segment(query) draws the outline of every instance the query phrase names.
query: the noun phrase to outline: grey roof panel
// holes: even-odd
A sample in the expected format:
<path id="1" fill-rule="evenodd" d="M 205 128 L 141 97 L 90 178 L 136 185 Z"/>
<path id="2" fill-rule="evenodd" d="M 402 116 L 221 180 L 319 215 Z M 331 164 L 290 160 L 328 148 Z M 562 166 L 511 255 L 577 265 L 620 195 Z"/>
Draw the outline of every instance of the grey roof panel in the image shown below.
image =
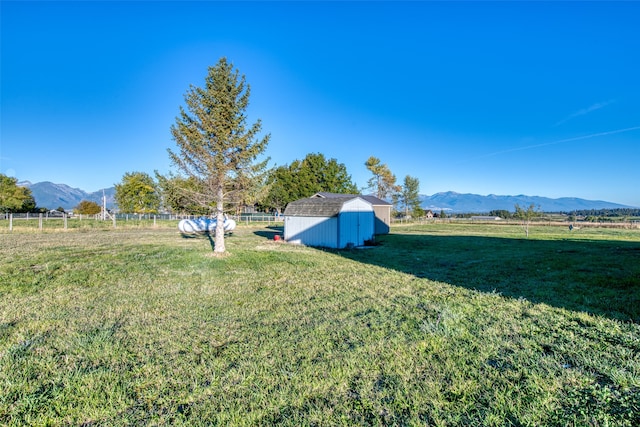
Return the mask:
<path id="1" fill-rule="evenodd" d="M 338 197 L 322 198 L 323 197 L 301 199 L 288 204 L 284 212 L 284 216 L 302 216 L 325 217 L 330 217 L 337 216 L 341 210 L 344 203 L 359 196 L 342 195 L 342 197 Z"/>

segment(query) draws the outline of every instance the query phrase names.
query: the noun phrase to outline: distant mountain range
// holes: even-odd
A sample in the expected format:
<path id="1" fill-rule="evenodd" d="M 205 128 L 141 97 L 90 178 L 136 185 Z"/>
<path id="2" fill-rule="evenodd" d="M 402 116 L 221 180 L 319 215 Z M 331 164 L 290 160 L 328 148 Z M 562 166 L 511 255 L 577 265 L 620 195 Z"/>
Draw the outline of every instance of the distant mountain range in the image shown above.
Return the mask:
<path id="1" fill-rule="evenodd" d="M 603 209 L 632 208 L 632 207 L 610 202 L 588 200 L 569 197 L 554 199 L 544 197 L 520 195 L 514 196 L 463 194 L 450 191 L 427 195 L 420 195 L 421 205 L 424 209 L 431 209 L 435 214 L 443 210 L 450 213 L 487 213 L 493 210 L 505 210 L 513 212 L 516 203 L 525 208 L 532 204 L 546 212 L 570 212 L 576 210 Z M 106 197 L 108 210 L 115 206 L 115 187 L 108 188 L 91 193 L 63 184 L 56 184 L 49 182 L 41 182 L 33 184 L 27 180 L 17 184 L 30 188 L 35 199 L 37 206 L 52 209 L 63 208 L 70 211 L 83 200 L 87 200 L 102 204 L 103 190 Z"/>
<path id="2" fill-rule="evenodd" d="M 577 210 L 632 208 L 634 207 L 604 201 L 596 201 L 570 197 L 566 197 L 555 199 L 545 197 L 521 195 L 513 196 L 495 195 L 491 194 L 486 196 L 471 194 L 462 194 L 450 191 L 435 194 L 430 196 L 420 195 L 421 205 L 424 209 L 429 209 L 436 213 L 442 210 L 453 213 L 487 213 L 493 210 L 505 210 L 513 212 L 515 203 L 526 209 L 532 204 L 544 212 L 569 212 Z"/>
<path id="3" fill-rule="evenodd" d="M 80 189 L 71 187 L 64 184 L 57 184 L 50 182 L 40 182 L 34 184 L 28 181 L 22 181 L 17 185 L 28 187 L 31 191 L 36 202 L 37 207 L 45 207 L 49 209 L 56 209 L 60 206 L 66 210 L 71 210 L 77 206 L 82 200 L 87 200 L 102 205 L 103 190 L 106 198 L 107 209 L 113 208 L 115 204 L 115 187 L 113 187 L 91 193 L 88 193 Z"/>

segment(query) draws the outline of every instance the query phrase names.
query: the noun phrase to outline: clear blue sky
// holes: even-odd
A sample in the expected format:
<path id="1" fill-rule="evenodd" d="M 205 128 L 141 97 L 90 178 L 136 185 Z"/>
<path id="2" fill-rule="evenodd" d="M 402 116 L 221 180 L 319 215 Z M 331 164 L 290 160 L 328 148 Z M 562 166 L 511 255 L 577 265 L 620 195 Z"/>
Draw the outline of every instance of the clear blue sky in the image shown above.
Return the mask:
<path id="1" fill-rule="evenodd" d="M 170 166 L 166 149 L 174 146 L 169 130 L 190 84 L 202 85 L 208 68 L 225 55 L 251 84 L 250 123 L 259 117 L 272 137 L 267 153 L 273 165 L 283 165 L 317 151 L 344 164 L 358 186 L 364 187 L 369 176 L 363 162 L 372 154 L 388 164 L 400 183 L 407 174 L 419 178 L 423 195 L 449 190 L 464 193 L 584 198 L 640 206 L 640 2 L 202 2 L 23 2 L 1 1 L 1 129 L 0 172 L 30 182 L 51 181 L 91 191 L 113 186 L 127 172 L 168 172 Z"/>

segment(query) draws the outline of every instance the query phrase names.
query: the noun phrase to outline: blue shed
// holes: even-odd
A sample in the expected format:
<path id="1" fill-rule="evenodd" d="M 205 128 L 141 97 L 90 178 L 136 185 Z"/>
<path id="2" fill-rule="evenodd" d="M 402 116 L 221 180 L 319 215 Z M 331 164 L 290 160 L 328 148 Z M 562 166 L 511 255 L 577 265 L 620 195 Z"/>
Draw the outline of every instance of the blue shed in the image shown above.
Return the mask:
<path id="1" fill-rule="evenodd" d="M 284 212 L 284 239 L 289 242 L 307 245 L 334 248 L 344 248 L 350 246 L 363 246 L 366 240 L 371 240 L 374 235 L 374 212 L 373 205 L 359 196 L 348 195 L 344 197 L 318 198 L 306 198 L 289 203 Z"/>

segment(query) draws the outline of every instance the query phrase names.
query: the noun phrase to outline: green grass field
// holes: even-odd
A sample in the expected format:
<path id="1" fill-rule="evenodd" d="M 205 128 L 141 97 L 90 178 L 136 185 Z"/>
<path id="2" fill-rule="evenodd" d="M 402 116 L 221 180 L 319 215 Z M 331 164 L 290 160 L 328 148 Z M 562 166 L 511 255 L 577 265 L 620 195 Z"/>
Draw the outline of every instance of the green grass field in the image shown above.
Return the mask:
<path id="1" fill-rule="evenodd" d="M 397 226 L 373 248 L 334 252 L 274 242 L 275 228 L 241 227 L 226 242 L 230 257 L 213 258 L 211 243 L 205 236 L 183 237 L 173 228 L 88 229 L 53 232 L 14 232 L 0 235 L 0 425 L 112 426 L 131 425 L 259 425 L 558 426 L 640 426 L 640 230 L 532 228 L 529 240 L 518 226 L 437 224 L 422 226 Z"/>

